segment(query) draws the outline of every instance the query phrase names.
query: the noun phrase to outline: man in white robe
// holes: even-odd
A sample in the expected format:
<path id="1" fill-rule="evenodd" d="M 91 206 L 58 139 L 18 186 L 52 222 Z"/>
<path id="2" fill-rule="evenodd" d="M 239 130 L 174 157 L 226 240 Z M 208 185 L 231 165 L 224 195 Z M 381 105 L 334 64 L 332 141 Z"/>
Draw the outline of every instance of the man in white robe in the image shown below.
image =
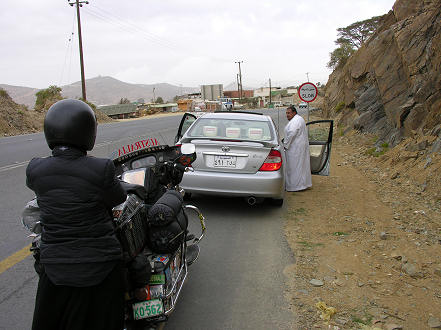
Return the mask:
<path id="1" fill-rule="evenodd" d="M 304 190 L 312 186 L 309 145 L 308 134 L 305 121 L 301 116 L 297 114 L 295 107 L 291 105 L 287 108 L 286 113 L 287 118 L 289 121 L 285 128 L 285 136 L 283 141 L 283 145 L 285 150 L 286 161 L 285 172 L 285 187 L 286 191 L 297 191 Z"/>

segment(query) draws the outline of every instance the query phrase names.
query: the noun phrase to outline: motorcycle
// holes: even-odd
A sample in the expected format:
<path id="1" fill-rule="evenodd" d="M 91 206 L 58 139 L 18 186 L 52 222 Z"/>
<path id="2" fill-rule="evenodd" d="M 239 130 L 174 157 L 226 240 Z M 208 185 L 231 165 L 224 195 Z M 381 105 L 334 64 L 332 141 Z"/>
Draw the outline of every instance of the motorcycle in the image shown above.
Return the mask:
<path id="1" fill-rule="evenodd" d="M 145 139 L 125 145 L 113 152 L 112 157 L 118 176 L 127 192 L 127 200 L 112 209 L 114 228 L 123 250 L 125 291 L 125 329 L 156 329 L 161 327 L 174 310 L 182 288 L 188 274 L 188 267 L 197 260 L 200 251 L 199 242 L 203 239 L 206 229 L 204 216 L 196 206 L 183 204 L 184 192 L 179 186 L 185 171 L 191 170 L 191 164 L 196 158 L 194 145 L 190 144 L 175 146 L 159 145 L 155 139 Z M 39 249 L 42 227 L 39 221 L 39 211 L 37 202 L 35 198 L 26 205 L 22 215 L 23 225 L 29 230 L 33 239 L 31 247 L 35 260 L 34 267 L 38 274 L 44 271 L 39 261 Z M 197 217 L 201 231 L 198 237 L 188 231 L 188 221 L 195 218 L 188 215 L 193 212 Z"/>

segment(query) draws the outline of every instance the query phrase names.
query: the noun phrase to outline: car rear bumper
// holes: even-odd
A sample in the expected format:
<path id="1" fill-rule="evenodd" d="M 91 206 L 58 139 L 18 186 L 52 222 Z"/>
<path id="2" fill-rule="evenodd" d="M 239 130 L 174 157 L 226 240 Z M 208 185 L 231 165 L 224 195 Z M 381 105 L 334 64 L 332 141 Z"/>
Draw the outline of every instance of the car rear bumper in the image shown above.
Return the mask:
<path id="1" fill-rule="evenodd" d="M 186 192 L 191 193 L 246 197 L 251 196 L 258 197 L 282 199 L 285 192 L 283 170 L 276 171 L 260 171 L 254 174 L 241 174 L 223 173 L 202 171 L 186 172 L 180 185 Z"/>

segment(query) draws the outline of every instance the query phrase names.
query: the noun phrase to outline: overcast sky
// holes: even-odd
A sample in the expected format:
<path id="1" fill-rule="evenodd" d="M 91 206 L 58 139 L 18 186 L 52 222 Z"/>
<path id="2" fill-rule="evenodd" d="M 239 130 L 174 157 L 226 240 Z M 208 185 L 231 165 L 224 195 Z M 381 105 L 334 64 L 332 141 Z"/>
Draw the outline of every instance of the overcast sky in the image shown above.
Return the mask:
<path id="1" fill-rule="evenodd" d="M 336 28 L 347 26 L 351 23 L 387 13 L 392 7 L 395 0 L 274 0 L 268 1 L 252 0 L 159 0 L 90 0 L 81 9 L 81 18 L 86 79 L 100 76 L 111 76 L 124 82 L 150 84 L 165 82 L 188 87 L 196 87 L 202 84 L 230 83 L 236 81 L 238 66 L 234 61 L 244 61 L 241 65 L 244 87 L 258 87 L 267 86 L 270 77 L 273 85 L 285 86 L 306 81 L 308 71 L 310 81 L 325 83 L 330 72 L 326 67 L 330 53 L 335 47 L 334 40 L 338 39 Z M 75 7 L 70 7 L 67 0 L 2 0 L 2 9 L 0 13 L 0 83 L 27 87 L 46 88 L 50 85 L 66 85 L 80 80 L 78 41 Z"/>

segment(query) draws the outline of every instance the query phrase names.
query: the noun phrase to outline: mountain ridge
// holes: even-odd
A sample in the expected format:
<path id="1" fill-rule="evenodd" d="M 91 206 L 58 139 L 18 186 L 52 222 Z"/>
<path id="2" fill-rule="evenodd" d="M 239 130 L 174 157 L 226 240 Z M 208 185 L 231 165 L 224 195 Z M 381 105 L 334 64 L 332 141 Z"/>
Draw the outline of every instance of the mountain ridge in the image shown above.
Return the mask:
<path id="1" fill-rule="evenodd" d="M 146 102 L 153 100 L 153 94 L 155 98 L 160 96 L 165 100 L 172 100 L 174 96 L 199 91 L 199 87 L 188 87 L 176 86 L 168 83 L 146 84 L 136 84 L 124 82 L 109 76 L 98 76 L 86 80 L 86 95 L 88 100 L 96 105 L 117 104 L 121 98 L 126 98 L 133 102 L 143 98 Z M 0 84 L 0 88 L 4 89 L 16 103 L 25 105 L 32 109 L 35 105 L 36 93 L 41 89 L 22 86 L 17 86 L 5 84 Z M 62 86 L 62 96 L 68 98 L 82 98 L 81 81 L 78 81 L 71 84 Z"/>

